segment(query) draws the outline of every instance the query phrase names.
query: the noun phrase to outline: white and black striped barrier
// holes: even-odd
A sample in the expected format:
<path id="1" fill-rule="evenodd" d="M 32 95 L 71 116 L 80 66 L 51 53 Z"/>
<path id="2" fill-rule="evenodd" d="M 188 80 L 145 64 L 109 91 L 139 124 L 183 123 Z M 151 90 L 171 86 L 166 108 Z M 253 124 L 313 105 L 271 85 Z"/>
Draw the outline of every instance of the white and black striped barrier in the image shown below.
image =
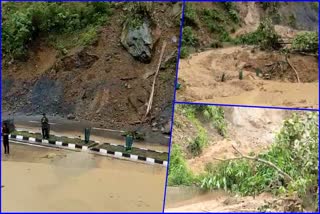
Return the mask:
<path id="1" fill-rule="evenodd" d="M 116 158 L 123 158 L 128 159 L 134 161 L 141 161 L 150 164 L 159 164 L 165 166 L 167 166 L 167 161 L 159 160 L 152 158 L 139 155 L 132 154 L 124 152 L 114 151 L 108 150 L 101 148 L 97 148 L 100 142 L 98 141 L 93 141 L 93 143 L 86 146 L 87 145 L 81 145 L 77 144 L 67 143 L 60 141 L 50 140 L 24 136 L 22 135 L 18 135 L 10 134 L 8 138 L 13 140 L 20 141 L 26 141 L 29 143 L 39 144 L 46 145 L 51 145 L 59 147 L 65 147 L 69 149 L 78 149 L 84 151 L 92 151 L 98 154 L 103 155 L 112 156 Z M 166 152 L 160 151 L 147 149 L 143 148 L 135 148 L 142 150 L 156 153 L 169 154 Z M 114 146 L 125 147 L 122 145 L 105 143 L 101 145 L 110 145 Z"/>

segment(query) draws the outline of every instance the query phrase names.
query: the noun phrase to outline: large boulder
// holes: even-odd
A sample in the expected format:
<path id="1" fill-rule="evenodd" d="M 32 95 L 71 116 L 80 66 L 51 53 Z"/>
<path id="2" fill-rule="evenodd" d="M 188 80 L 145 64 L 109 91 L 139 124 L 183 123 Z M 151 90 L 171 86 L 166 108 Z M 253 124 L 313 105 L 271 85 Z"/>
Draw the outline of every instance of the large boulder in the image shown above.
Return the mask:
<path id="1" fill-rule="evenodd" d="M 138 26 L 133 26 L 130 21 L 129 19 L 124 23 L 121 38 L 121 43 L 130 54 L 136 59 L 144 63 L 148 63 L 151 61 L 153 44 L 152 31 L 150 26 L 150 22 L 148 19 L 144 19 Z"/>

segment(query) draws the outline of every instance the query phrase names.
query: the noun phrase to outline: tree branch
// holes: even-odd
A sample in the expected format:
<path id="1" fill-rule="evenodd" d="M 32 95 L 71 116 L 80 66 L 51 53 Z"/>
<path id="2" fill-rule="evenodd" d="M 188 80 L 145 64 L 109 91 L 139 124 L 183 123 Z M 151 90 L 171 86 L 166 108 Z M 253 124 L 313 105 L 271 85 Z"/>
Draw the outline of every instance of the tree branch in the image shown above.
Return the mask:
<path id="1" fill-rule="evenodd" d="M 273 168 L 279 172 L 281 174 L 282 174 L 287 182 L 293 180 L 292 177 L 285 172 L 281 170 L 281 169 L 271 162 L 257 157 L 253 157 L 242 154 L 233 144 L 232 147 L 240 156 L 241 157 L 237 157 L 226 159 L 213 158 L 216 160 L 223 161 L 228 161 L 240 159 L 246 159 L 260 162 L 265 164 Z"/>
<path id="2" fill-rule="evenodd" d="M 151 91 L 149 99 L 147 108 L 146 113 L 142 121 L 144 121 L 148 115 L 152 107 L 154 92 L 156 81 L 158 74 L 160 69 L 161 63 L 166 46 L 166 41 L 164 41 L 162 47 L 160 55 L 158 64 L 156 72 L 154 77 Z"/>
<path id="3" fill-rule="evenodd" d="M 286 56 L 286 60 L 289 65 L 294 71 L 295 72 L 298 83 L 300 83 L 300 81 L 297 70 L 296 70 L 289 60 L 288 56 L 286 54 L 285 58 Z"/>

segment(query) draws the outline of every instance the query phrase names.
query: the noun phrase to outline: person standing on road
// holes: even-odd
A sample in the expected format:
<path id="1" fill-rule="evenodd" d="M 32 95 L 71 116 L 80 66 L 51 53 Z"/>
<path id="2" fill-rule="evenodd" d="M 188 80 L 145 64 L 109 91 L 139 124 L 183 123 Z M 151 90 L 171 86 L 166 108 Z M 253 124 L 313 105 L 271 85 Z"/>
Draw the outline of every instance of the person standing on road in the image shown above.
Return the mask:
<path id="1" fill-rule="evenodd" d="M 2 130 L 3 142 L 5 151 L 4 154 L 9 154 L 9 129 L 7 125 L 7 123 L 3 123 Z"/>
<path id="2" fill-rule="evenodd" d="M 48 118 L 47 118 L 45 113 L 43 113 L 43 116 L 41 120 L 42 130 L 42 135 L 43 139 L 49 139 L 49 122 Z"/>

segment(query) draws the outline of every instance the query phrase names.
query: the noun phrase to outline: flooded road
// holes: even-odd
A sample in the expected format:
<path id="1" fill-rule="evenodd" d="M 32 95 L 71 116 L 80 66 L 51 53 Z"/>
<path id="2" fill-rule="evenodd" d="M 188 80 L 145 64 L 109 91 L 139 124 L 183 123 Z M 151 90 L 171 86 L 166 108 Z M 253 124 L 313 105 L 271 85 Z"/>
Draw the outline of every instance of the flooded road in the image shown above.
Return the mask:
<path id="1" fill-rule="evenodd" d="M 2 157 L 2 190 L 2 207 L 3 211 L 158 211 L 162 211 L 164 187 L 166 171 L 164 167 L 120 160 L 107 157 L 96 156 L 92 154 L 87 153 L 30 146 L 11 144 L 11 155 Z"/>

